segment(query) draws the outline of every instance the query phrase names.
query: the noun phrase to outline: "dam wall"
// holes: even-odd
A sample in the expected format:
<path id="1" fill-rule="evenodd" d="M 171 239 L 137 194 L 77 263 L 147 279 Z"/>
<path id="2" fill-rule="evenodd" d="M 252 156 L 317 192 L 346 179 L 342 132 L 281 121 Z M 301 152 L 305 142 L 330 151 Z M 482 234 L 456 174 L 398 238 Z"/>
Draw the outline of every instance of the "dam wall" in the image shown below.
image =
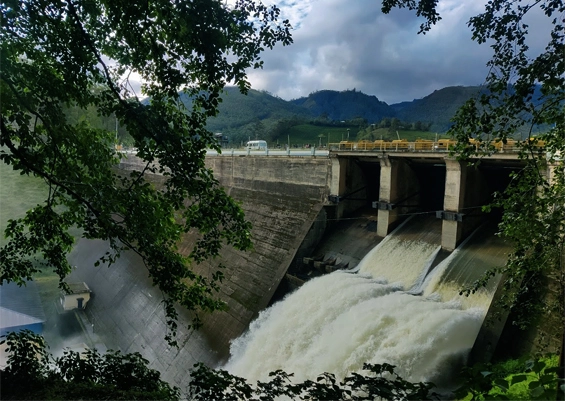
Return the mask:
<path id="1" fill-rule="evenodd" d="M 206 163 L 229 195 L 239 202 L 252 226 L 253 250 L 241 252 L 229 247 L 222 249 L 220 257 L 192 267 L 201 274 L 213 274 L 222 263 L 224 276 L 219 296 L 227 303 L 227 310 L 203 315 L 204 327 L 198 331 L 188 331 L 185 326 L 191 322 L 189 314 L 179 309 L 180 322 L 178 333 L 179 348 L 170 348 L 163 339 L 166 333 L 166 321 L 161 303 L 162 295 L 151 283 L 141 259 L 131 252 L 125 254 L 111 267 L 101 264 L 94 268 L 94 264 L 109 248 L 105 242 L 80 239 L 69 261 L 76 266 L 68 281 L 85 281 L 94 293 L 85 312 L 93 338 L 92 343 L 101 342 L 105 348 L 119 349 L 125 352 L 139 352 L 150 361 L 150 366 L 162 372 L 163 378 L 182 389 L 188 380 L 190 368 L 197 362 L 202 361 L 213 366 L 227 359 L 230 341 L 242 334 L 259 312 L 266 307 L 297 252 L 309 253 L 303 247 L 314 248 L 325 226 L 326 214 L 322 207 L 328 196 L 332 162 L 328 158 L 274 157 L 208 157 Z M 140 159 L 130 155 L 119 167 L 125 170 L 139 169 L 142 165 Z M 188 234 L 179 246 L 181 252 L 188 255 L 197 237 Z M 158 185 L 164 179 L 160 175 L 151 178 Z M 309 237 L 301 248 L 303 241 L 310 231 Z"/>
<path id="2" fill-rule="evenodd" d="M 467 218 L 484 200 L 490 192 L 489 185 L 508 182 L 508 172 L 495 165 L 484 164 L 485 171 L 470 170 L 455 161 L 435 158 L 410 158 L 408 154 L 393 160 L 376 155 L 364 158 L 349 155 L 324 157 L 254 156 L 207 156 L 206 165 L 229 195 L 240 203 L 248 221 L 252 223 L 252 250 L 244 253 L 225 246 L 218 258 L 191 267 L 202 275 L 211 275 L 223 265 L 224 280 L 221 284 L 219 297 L 226 302 L 228 309 L 203 316 L 204 326 L 200 331 L 188 331 L 185 326 L 190 323 L 190 315 L 179 309 L 179 348 L 171 348 L 164 341 L 166 327 L 160 291 L 152 287 L 145 268 L 137 256 L 125 253 L 111 269 L 104 266 L 92 267 L 94 263 L 108 248 L 106 243 L 80 240 L 70 262 L 77 266 L 70 279 L 86 282 L 95 294 L 85 310 L 94 335 L 107 347 L 129 352 L 139 351 L 171 384 L 181 387 L 188 382 L 190 368 L 199 360 L 213 366 L 225 362 L 229 355 L 230 342 L 246 331 L 250 323 L 269 303 L 289 267 L 300 264 L 303 257 L 333 256 L 351 267 L 355 265 L 387 234 L 390 225 L 406 218 L 403 208 L 431 213 L 426 224 L 417 228 L 416 233 L 427 233 L 431 226 L 437 226 L 437 247 L 441 242 L 446 253 L 458 246 L 474 221 Z M 194 234 L 187 234 L 179 246 L 181 253 L 189 254 L 197 238 Z M 140 160 L 131 156 L 119 166 L 125 170 L 138 170 L 143 167 Z M 155 175 L 151 180 L 158 186 L 162 184 L 164 177 Z M 451 225 L 446 226 L 444 215 L 449 216 Z M 379 230 L 379 223 L 387 230 Z"/>
<path id="3" fill-rule="evenodd" d="M 314 227 L 324 226 L 325 213 L 321 211 L 329 193 L 328 183 L 331 172 L 331 164 L 328 158 L 272 157 L 213 157 L 206 160 L 207 166 L 213 170 L 216 177 L 230 196 L 240 203 L 246 217 L 252 224 L 252 235 L 253 249 L 245 253 L 226 246 L 221 253 L 221 259 L 205 262 L 213 268 L 220 262 L 225 265 L 224 273 L 225 279 L 221 289 L 222 297 L 228 304 L 228 310 L 214 313 L 205 317 L 205 331 L 215 338 L 214 348 L 220 350 L 222 357 L 227 357 L 229 341 L 244 332 L 253 318 L 266 307 L 308 233 Z M 308 241 L 312 247 L 317 243 Z"/>

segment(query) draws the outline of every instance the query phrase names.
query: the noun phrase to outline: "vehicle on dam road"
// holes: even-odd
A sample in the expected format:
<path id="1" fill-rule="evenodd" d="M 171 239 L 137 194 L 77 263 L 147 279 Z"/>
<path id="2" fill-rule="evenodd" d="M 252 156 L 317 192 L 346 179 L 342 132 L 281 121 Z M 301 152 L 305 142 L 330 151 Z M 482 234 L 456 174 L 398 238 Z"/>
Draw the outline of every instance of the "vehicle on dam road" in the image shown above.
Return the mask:
<path id="1" fill-rule="evenodd" d="M 267 150 L 267 142 L 264 140 L 251 140 L 253 141 L 248 141 L 246 144 L 246 148 L 250 150 Z"/>

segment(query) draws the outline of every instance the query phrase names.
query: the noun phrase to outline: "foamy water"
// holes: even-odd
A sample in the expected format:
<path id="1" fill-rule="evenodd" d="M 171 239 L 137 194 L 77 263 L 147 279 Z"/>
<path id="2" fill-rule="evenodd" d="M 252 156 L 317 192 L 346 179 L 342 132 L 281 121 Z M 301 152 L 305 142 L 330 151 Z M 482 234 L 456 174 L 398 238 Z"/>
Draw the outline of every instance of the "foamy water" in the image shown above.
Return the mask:
<path id="1" fill-rule="evenodd" d="M 402 284 L 403 288 L 409 289 L 416 283 L 425 267 L 429 265 L 429 261 L 433 255 L 437 253 L 438 245 L 431 244 L 422 241 L 406 242 L 398 238 L 388 237 L 367 254 L 360 263 L 359 272 L 369 274 L 373 277 L 384 279 L 390 282 L 397 282 Z"/>
<path id="2" fill-rule="evenodd" d="M 473 345 L 492 297 L 492 292 L 486 291 L 482 297 L 466 298 L 458 295 L 459 288 L 451 281 L 442 279 L 452 269 L 457 253 L 452 254 L 432 271 L 431 276 L 438 278 L 422 280 L 438 250 L 438 245 L 419 240 L 405 241 L 395 237 L 385 239 L 361 261 L 358 273 L 335 272 L 310 281 L 280 302 L 262 312 L 246 333 L 232 343 L 230 359 L 224 368 L 253 382 L 268 379 L 269 372 L 279 369 L 294 373 L 295 380 L 315 379 L 321 372 L 332 372 L 340 379 L 352 372 L 361 370 L 363 363 L 389 363 L 397 366 L 397 373 L 411 381 L 436 381 L 462 363 Z M 422 287 L 422 295 L 412 295 L 406 291 L 419 283 Z"/>

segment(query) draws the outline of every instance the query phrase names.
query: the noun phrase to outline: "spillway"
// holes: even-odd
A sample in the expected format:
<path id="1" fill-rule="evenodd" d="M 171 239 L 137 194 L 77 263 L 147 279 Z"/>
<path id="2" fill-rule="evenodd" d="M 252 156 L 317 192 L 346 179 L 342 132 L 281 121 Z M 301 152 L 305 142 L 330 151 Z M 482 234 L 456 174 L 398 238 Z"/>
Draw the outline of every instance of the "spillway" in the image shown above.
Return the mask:
<path id="1" fill-rule="evenodd" d="M 230 359 L 224 368 L 251 381 L 268 379 L 268 372 L 280 369 L 294 373 L 296 380 L 315 379 L 321 372 L 330 372 L 341 378 L 354 371 L 360 371 L 364 362 L 394 364 L 401 376 L 413 381 L 432 381 L 439 385 L 445 384 L 449 372 L 464 362 L 481 326 L 495 289 L 494 284 L 477 297 L 464 298 L 457 293 L 461 284 L 469 282 L 487 269 L 504 262 L 509 247 L 487 230 L 475 236 L 479 239 L 464 244 L 432 269 L 433 259 L 438 255 L 441 229 L 435 220 L 427 217 L 410 221 L 396 230 L 372 250 L 360 263 L 356 273 L 339 271 L 314 279 L 261 313 L 245 334 L 232 342 Z M 409 291 L 419 286 L 419 292 Z"/>

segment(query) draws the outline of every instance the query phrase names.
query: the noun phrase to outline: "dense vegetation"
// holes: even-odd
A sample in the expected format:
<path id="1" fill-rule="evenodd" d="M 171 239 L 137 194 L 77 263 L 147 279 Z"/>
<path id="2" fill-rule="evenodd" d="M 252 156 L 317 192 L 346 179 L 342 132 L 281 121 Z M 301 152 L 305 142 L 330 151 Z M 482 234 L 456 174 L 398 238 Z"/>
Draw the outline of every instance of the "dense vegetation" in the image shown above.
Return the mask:
<path id="1" fill-rule="evenodd" d="M 347 120 L 354 118 L 359 118 L 368 120 L 372 122 L 379 121 L 385 117 L 394 117 L 394 111 L 384 102 L 380 101 L 377 97 L 368 95 L 354 89 L 339 92 L 330 90 L 324 90 L 313 92 L 309 96 L 290 101 L 292 103 L 298 105 L 310 111 L 313 116 L 328 120 L 338 121 Z"/>
<path id="2" fill-rule="evenodd" d="M 193 312 L 193 326 L 200 326 L 198 312 L 225 308 L 215 293 L 222 276 L 221 270 L 200 276 L 190 266 L 216 256 L 224 245 L 246 250 L 251 246 L 249 223 L 245 221 L 241 208 L 224 191 L 204 164 L 205 150 L 210 147 L 218 149 L 213 133 L 206 129 L 206 120 L 217 115 L 219 99 L 226 82 L 233 82 L 244 94 L 250 87 L 245 70 L 261 67 L 260 53 L 266 48 L 291 43 L 290 23 L 279 20 L 279 10 L 248 0 L 241 0 L 231 7 L 220 1 L 208 0 L 174 3 L 167 0 L 149 0 L 140 5 L 129 1 L 85 0 L 21 0 L 1 3 L 0 55 L 2 67 L 0 71 L 0 160 L 22 174 L 33 175 L 44 180 L 49 188 L 45 201 L 32 209 L 23 217 L 11 219 L 5 232 L 8 242 L 0 249 L 1 283 L 15 282 L 21 285 L 42 269 L 52 270 L 59 276 L 61 289 L 67 289 L 64 279 L 71 270 L 66 256 L 75 241 L 68 229 L 78 226 L 84 238 L 106 240 L 111 248 L 99 261 L 112 264 L 123 250 L 132 250 L 141 256 L 154 283 L 162 291 L 169 332 L 166 339 L 174 344 L 177 324 L 176 304 Z M 120 174 L 113 170 L 122 156 L 114 150 L 116 124 L 127 131 L 145 164 L 143 171 Z M 176 248 L 181 236 L 189 231 L 197 234 L 195 246 L 189 254 L 181 255 Z M 143 104 L 127 80 L 131 73 L 138 73 L 144 81 L 141 95 L 151 98 Z M 147 174 L 162 174 L 167 180 L 157 189 L 144 179 Z M 94 113 L 106 119 L 100 123 L 86 119 Z M 192 100 L 189 106 L 181 101 L 179 90 Z M 79 109 L 85 117 L 76 118 Z"/>
<path id="3" fill-rule="evenodd" d="M 404 102 L 392 105 L 390 106 L 395 112 L 395 116 L 399 119 L 411 122 L 420 121 L 429 124 L 431 131 L 443 133 L 447 131 L 452 124 L 451 120 L 455 115 L 456 112 L 466 101 L 475 96 L 481 91 L 481 88 L 476 86 L 468 87 L 457 86 L 438 89 L 431 94 L 421 99 L 416 99 L 411 102 Z"/>
<path id="4" fill-rule="evenodd" d="M 301 121 L 306 120 L 311 116 L 308 111 L 267 93 L 250 89 L 246 95 L 241 94 L 236 87 L 227 87 L 222 100 L 218 107 L 220 114 L 207 120 L 207 128 L 214 132 L 220 132 L 228 136 L 230 144 L 239 146 L 243 142 L 254 139 L 265 139 L 270 141 L 276 138 L 274 132 L 279 122 L 288 120 L 293 121 Z"/>
<path id="5" fill-rule="evenodd" d="M 27 330 L 16 333 L 10 333 L 5 341 L 9 355 L 6 368 L 2 370 L 0 381 L 3 400 L 41 400 L 74 399 L 101 400 L 105 399 L 120 400 L 150 399 L 155 400 L 180 400 L 180 391 L 160 379 L 160 372 L 147 368 L 148 362 L 137 353 L 123 354 L 117 351 L 110 351 L 102 355 L 95 350 L 89 350 L 81 354 L 67 349 L 62 357 L 55 358 L 47 352 L 47 346 L 42 337 Z"/>
<path id="6" fill-rule="evenodd" d="M 220 114 L 208 120 L 208 128 L 216 132 L 222 132 L 230 138 L 230 146 L 238 146 L 251 139 L 265 139 L 271 144 L 278 143 L 286 143 L 290 134 L 292 143 L 320 143 L 312 140 L 319 135 L 329 133 L 331 137 L 341 139 L 340 127 L 350 128 L 350 139 L 367 139 L 376 128 L 389 128 L 388 132 L 383 130 L 373 134 L 374 138 L 396 138 L 396 131 L 429 131 L 443 136 L 453 124 L 452 120 L 460 107 L 467 101 L 482 94 L 486 89 L 476 86 L 469 87 L 457 86 L 439 89 L 424 98 L 390 105 L 378 100 L 375 96 L 370 96 L 356 90 L 337 91 L 323 90 L 315 92 L 306 97 L 287 102 L 268 93 L 251 90 L 247 96 L 240 95 L 234 88 L 227 88 L 225 97 L 219 106 Z M 546 124 L 535 125 L 533 132 L 538 133 L 549 128 Z M 523 138 L 527 136 L 526 130 L 520 128 L 515 137 Z M 327 132 L 314 127 L 327 127 Z M 539 95 L 540 87 L 536 85 L 536 93 Z M 307 125 L 312 126 L 311 130 L 307 129 Z"/>
<path id="7" fill-rule="evenodd" d="M 177 401 L 180 397 L 179 390 L 162 381 L 158 372 L 147 367 L 148 362 L 137 353 L 127 354 L 110 351 L 101 356 L 96 350 L 89 350 L 82 354 L 66 350 L 62 357 L 55 358 L 47 352 L 43 338 L 27 330 L 17 333 L 10 333 L 6 341 L 10 354 L 7 364 L 0 377 L 3 399 L 9 400 L 44 399 L 131 400 L 144 399 Z M 440 399 L 433 383 L 410 383 L 394 372 L 394 366 L 387 364 L 364 364 L 363 374 L 353 373 L 339 381 L 332 373 L 323 373 L 314 381 L 295 382 L 292 374 L 281 371 L 272 372 L 268 381 L 250 385 L 246 380 L 221 369 L 213 370 L 200 363 L 190 371 L 191 380 L 187 396 L 192 400 L 252 400 L 273 401 L 282 395 L 294 400 L 406 400 L 423 400 Z M 555 399 L 558 384 L 556 355 L 536 360 L 510 360 L 503 363 L 479 365 L 465 369 L 461 377 L 462 385 L 454 394 L 458 399 L 469 400 L 495 399 L 500 400 L 542 400 Z"/>
<path id="8" fill-rule="evenodd" d="M 389 128 L 388 132 L 380 131 L 375 135 L 375 140 L 383 135 L 396 137 L 396 131 L 428 131 L 444 134 L 449 127 L 458 107 L 479 91 L 478 87 L 451 87 L 439 90 L 426 98 L 389 106 L 374 96 L 370 96 L 356 90 L 337 91 L 323 90 L 315 92 L 306 97 L 287 102 L 264 92 L 250 91 L 248 96 L 238 95 L 233 88 L 227 88 L 227 95 L 219 106 L 220 114 L 216 117 L 208 120 L 208 128 L 216 132 L 222 132 L 230 138 L 230 146 L 239 146 L 250 139 L 266 139 L 270 144 L 287 143 L 289 135 L 291 144 L 320 144 L 319 135 L 330 135 L 330 141 L 335 142 L 347 138 L 348 128 L 350 139 L 364 139 L 371 134 L 371 128 Z"/>

